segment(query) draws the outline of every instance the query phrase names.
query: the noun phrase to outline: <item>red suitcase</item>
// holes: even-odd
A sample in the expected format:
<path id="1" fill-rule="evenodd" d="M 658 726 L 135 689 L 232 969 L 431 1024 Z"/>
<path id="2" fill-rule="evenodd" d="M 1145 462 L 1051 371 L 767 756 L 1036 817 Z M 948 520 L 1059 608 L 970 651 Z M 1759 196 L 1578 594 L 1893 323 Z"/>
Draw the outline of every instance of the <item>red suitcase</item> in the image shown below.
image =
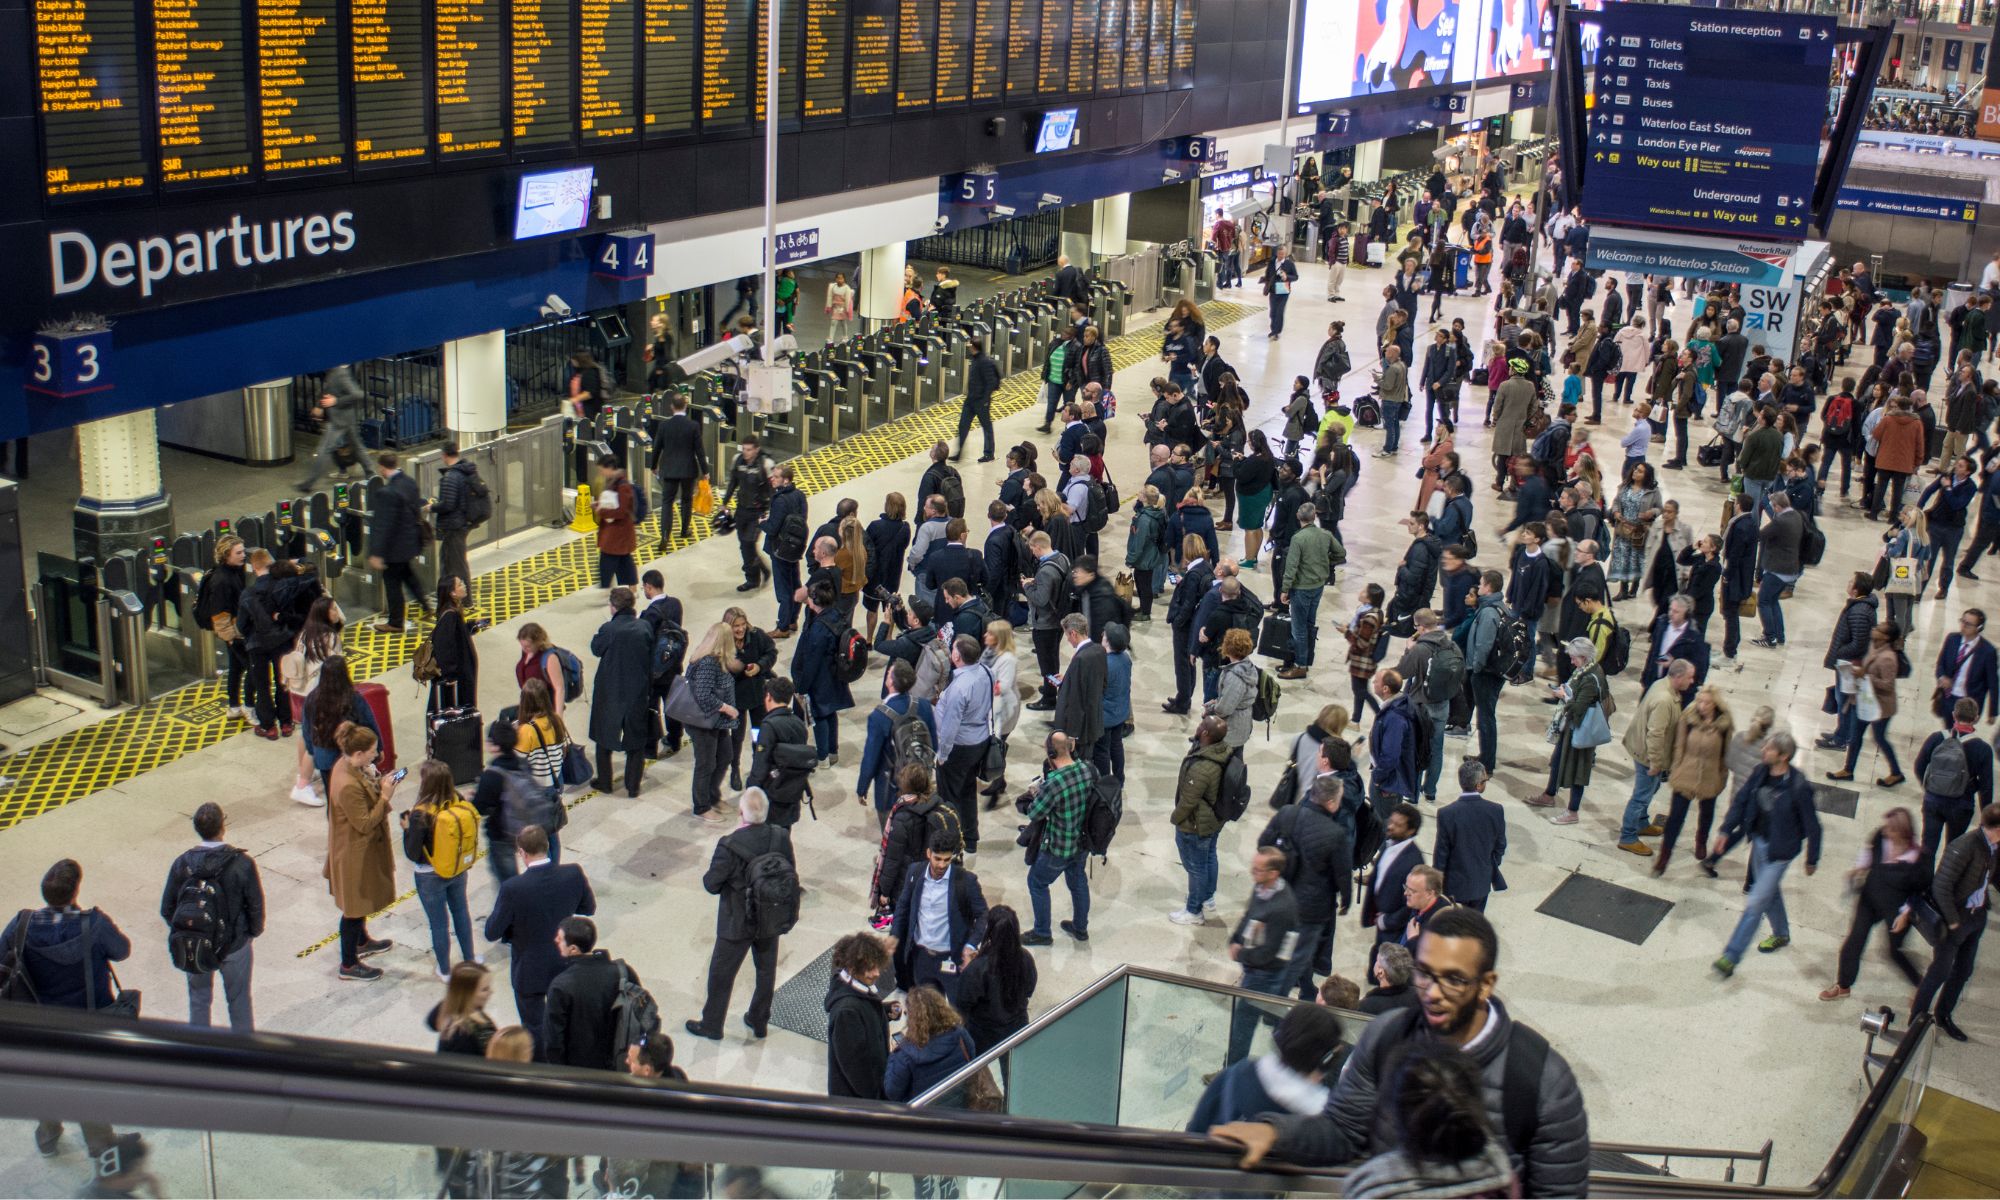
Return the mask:
<path id="1" fill-rule="evenodd" d="M 380 754 L 378 762 L 378 770 L 385 775 L 396 767 L 396 753 L 388 690 L 381 684 L 369 682 L 356 684 L 356 690 L 370 708 L 379 734 Z"/>

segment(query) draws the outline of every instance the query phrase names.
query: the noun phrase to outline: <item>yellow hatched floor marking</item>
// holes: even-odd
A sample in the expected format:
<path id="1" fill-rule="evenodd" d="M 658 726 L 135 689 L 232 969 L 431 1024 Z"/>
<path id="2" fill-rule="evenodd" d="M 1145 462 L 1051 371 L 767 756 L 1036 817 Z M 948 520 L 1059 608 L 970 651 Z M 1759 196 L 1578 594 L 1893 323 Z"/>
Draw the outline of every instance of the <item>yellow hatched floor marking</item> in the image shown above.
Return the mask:
<path id="1" fill-rule="evenodd" d="M 0 774 L 14 782 L 0 792 L 0 830 L 121 783 L 244 732 L 249 727 L 226 713 L 226 690 L 219 680 L 206 679 L 0 760 Z M 802 491 L 811 494 L 832 490 L 866 474 L 924 452 L 938 440 L 956 440 L 960 403 L 942 402 L 789 461 Z M 479 613 L 501 624 L 593 585 L 597 558 L 594 539 L 580 536 L 479 577 L 474 588 Z M 355 679 L 367 679 L 408 663 L 421 633 L 383 634 L 358 621 L 346 630 L 345 645 Z M 1021 413 L 1040 403 L 1043 393 L 1036 371 L 1028 369 L 1005 380 L 991 404 L 995 420 Z M 1114 366 L 1120 370 L 1157 357 L 1159 330 L 1151 326 L 1111 339 Z M 1202 313 L 1210 330 L 1235 323 L 1263 310 L 1216 300 Z M 713 534 L 704 521 L 693 538 L 669 537 L 665 549 L 673 552 Z M 641 547 L 658 545 L 660 513 L 652 515 L 641 532 Z M 1128 414 L 1146 398 L 1142 393 L 1129 401 Z"/>

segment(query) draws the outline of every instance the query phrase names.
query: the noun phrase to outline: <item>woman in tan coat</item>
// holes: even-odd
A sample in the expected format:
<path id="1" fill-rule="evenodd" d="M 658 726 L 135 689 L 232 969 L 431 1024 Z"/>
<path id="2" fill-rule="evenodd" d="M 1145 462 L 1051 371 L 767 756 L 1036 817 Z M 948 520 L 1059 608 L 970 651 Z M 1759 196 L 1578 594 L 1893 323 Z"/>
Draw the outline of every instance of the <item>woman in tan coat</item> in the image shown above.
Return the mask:
<path id="1" fill-rule="evenodd" d="M 365 929 L 365 918 L 389 905 L 396 898 L 395 871 L 388 820 L 391 798 L 405 771 L 378 779 L 374 766 L 379 751 L 375 732 L 350 722 L 341 724 L 335 739 L 341 754 L 329 777 L 328 840 L 324 874 L 342 915 L 339 925 L 340 952 L 339 979 L 369 981 L 381 978 L 382 970 L 361 963 L 361 958 L 386 952 L 393 945 L 388 939 L 372 939 Z"/>
<path id="2" fill-rule="evenodd" d="M 1884 621 L 1871 628 L 1869 648 L 1862 660 L 1860 678 L 1857 682 L 1857 733 L 1849 744 L 1842 769 L 1829 773 L 1827 779 L 1839 781 L 1851 780 L 1861 749 L 1860 727 L 1865 724 L 1888 765 L 1888 774 L 1876 780 L 1877 787 L 1890 788 L 1905 782 L 1896 755 L 1886 735 L 1887 724 L 1897 711 L 1895 688 L 1901 673 L 1901 630 L 1894 621 Z M 1873 696 L 1872 710 L 1858 691 L 1867 688 Z"/>
<path id="3" fill-rule="evenodd" d="M 1726 758 L 1734 722 L 1718 686 L 1709 683 L 1698 692 L 1695 701 L 1684 710 L 1677 722 L 1668 781 L 1671 792 L 1671 807 L 1652 870 L 1655 876 L 1663 875 L 1691 803 L 1697 806 L 1696 856 L 1707 846 L 1717 798 L 1730 782 Z"/>

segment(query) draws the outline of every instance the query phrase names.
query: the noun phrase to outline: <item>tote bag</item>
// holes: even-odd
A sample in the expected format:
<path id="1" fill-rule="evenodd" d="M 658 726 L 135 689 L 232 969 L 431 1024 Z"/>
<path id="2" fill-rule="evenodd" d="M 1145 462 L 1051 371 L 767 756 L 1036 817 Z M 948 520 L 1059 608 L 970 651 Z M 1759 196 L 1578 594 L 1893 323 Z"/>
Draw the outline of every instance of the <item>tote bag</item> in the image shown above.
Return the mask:
<path id="1" fill-rule="evenodd" d="M 1591 749 L 1608 744 L 1613 738 L 1601 705 L 1593 704 L 1580 719 L 1571 739 L 1572 748 Z"/>

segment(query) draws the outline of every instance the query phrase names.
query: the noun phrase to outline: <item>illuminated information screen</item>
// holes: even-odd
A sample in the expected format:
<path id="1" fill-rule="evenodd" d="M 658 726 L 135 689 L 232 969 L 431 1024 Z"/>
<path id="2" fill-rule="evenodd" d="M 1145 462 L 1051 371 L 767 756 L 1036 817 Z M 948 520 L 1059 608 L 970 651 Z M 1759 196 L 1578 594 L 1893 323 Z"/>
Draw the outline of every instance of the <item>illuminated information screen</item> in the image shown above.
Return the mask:
<path id="1" fill-rule="evenodd" d="M 639 130 L 636 101 L 637 73 L 636 0 L 580 0 L 578 14 L 578 126 L 585 143 L 633 137 Z"/>
<path id="2" fill-rule="evenodd" d="M 346 157 L 341 108 L 341 71 L 337 0 L 259 0 L 256 8 L 262 160 L 266 175 L 345 166 Z"/>
<path id="3" fill-rule="evenodd" d="M 211 0 L 154 0 L 156 90 L 161 181 L 170 185 L 214 183 L 249 178 L 252 167 L 251 131 L 248 124 L 243 8 L 235 2 L 216 3 Z"/>
<path id="4" fill-rule="evenodd" d="M 1124 33 L 1124 6 L 1117 0 L 1108 0 L 1098 9 L 1097 89 L 1100 93 L 1115 94 L 1120 91 L 1122 80 Z"/>
<path id="5" fill-rule="evenodd" d="M 852 0 L 853 80 L 850 95 L 851 115 L 858 117 L 880 117 L 893 111 L 895 96 L 894 57 L 896 33 L 896 0 Z"/>
<path id="6" fill-rule="evenodd" d="M 755 0 L 702 0 L 703 16 L 701 30 L 702 60 L 700 110 L 704 128 L 721 128 L 748 123 L 751 117 L 753 77 L 752 56 Z"/>
<path id="7" fill-rule="evenodd" d="M 1045 95 L 1058 96 L 1067 92 L 1068 37 L 1073 0 L 1040 0 L 1040 45 L 1037 60 L 1037 74 L 1038 90 Z M 1080 0 L 1087 5 L 1096 0 Z"/>
<path id="8" fill-rule="evenodd" d="M 503 87 L 502 26 L 498 0 L 435 0 L 437 138 L 441 157 L 501 151 L 506 128 Z"/>
<path id="9" fill-rule="evenodd" d="M 1172 46 L 1172 17 L 1171 0 L 1152 0 L 1147 31 L 1146 85 L 1149 90 L 1162 90 L 1169 87 Z"/>
<path id="10" fill-rule="evenodd" d="M 696 116 L 695 93 L 698 85 L 699 35 L 697 0 L 644 0 L 644 125 L 648 136 L 680 135 L 694 130 Z"/>
<path id="11" fill-rule="evenodd" d="M 847 113 L 847 75 L 849 59 L 848 15 L 844 0 L 803 0 L 803 35 L 801 73 L 803 116 L 807 119 L 839 117 Z"/>
<path id="12" fill-rule="evenodd" d="M 114 195 L 143 189 L 149 183 L 151 157 L 145 142 L 139 74 L 139 43 L 134 0 L 37 0 L 34 4 L 45 192 L 51 198 Z"/>
<path id="13" fill-rule="evenodd" d="M 350 0 L 352 99 L 355 162 L 363 165 L 421 161 L 429 157 L 431 141 L 428 98 L 429 76 L 425 61 L 424 0 Z"/>
<path id="14" fill-rule="evenodd" d="M 1008 15 L 1005 94 L 1008 99 L 1025 100 L 1034 96 L 1038 79 L 1039 57 L 1039 22 L 1040 0 L 1008 0 Z"/>
<path id="15" fill-rule="evenodd" d="M 569 145 L 574 139 L 571 67 L 574 39 L 570 0 L 511 0 L 512 59 L 511 87 L 513 143 L 517 150 Z"/>
<path id="16" fill-rule="evenodd" d="M 1098 61 L 1099 5 L 1088 0 L 1081 0 L 1073 5 L 1070 31 L 1069 58 L 1066 91 L 1073 95 L 1089 95 L 1095 88 Z"/>
<path id="17" fill-rule="evenodd" d="M 1171 62 L 1171 87 L 1178 89 L 1192 88 L 1195 83 L 1194 63 L 1196 40 L 1196 0 L 1173 0 L 1173 48 Z"/>
<path id="18" fill-rule="evenodd" d="M 1136 92 L 1146 90 L 1146 37 L 1150 19 L 1151 3 L 1147 0 L 1125 0 L 1125 32 L 1124 61 L 1122 85 L 1125 91 Z"/>
<path id="19" fill-rule="evenodd" d="M 929 107 L 934 99 L 934 71 L 937 55 L 937 0 L 899 0 L 897 30 L 896 107 L 900 111 Z"/>
<path id="20" fill-rule="evenodd" d="M 975 9 L 974 0 L 938 0 L 936 103 L 940 105 L 966 103 L 970 97 L 972 44 Z"/>
<path id="21" fill-rule="evenodd" d="M 976 0 L 971 54 L 970 97 L 974 103 L 1001 99 L 1005 93 L 1007 49 L 1007 5 L 1005 0 Z"/>

